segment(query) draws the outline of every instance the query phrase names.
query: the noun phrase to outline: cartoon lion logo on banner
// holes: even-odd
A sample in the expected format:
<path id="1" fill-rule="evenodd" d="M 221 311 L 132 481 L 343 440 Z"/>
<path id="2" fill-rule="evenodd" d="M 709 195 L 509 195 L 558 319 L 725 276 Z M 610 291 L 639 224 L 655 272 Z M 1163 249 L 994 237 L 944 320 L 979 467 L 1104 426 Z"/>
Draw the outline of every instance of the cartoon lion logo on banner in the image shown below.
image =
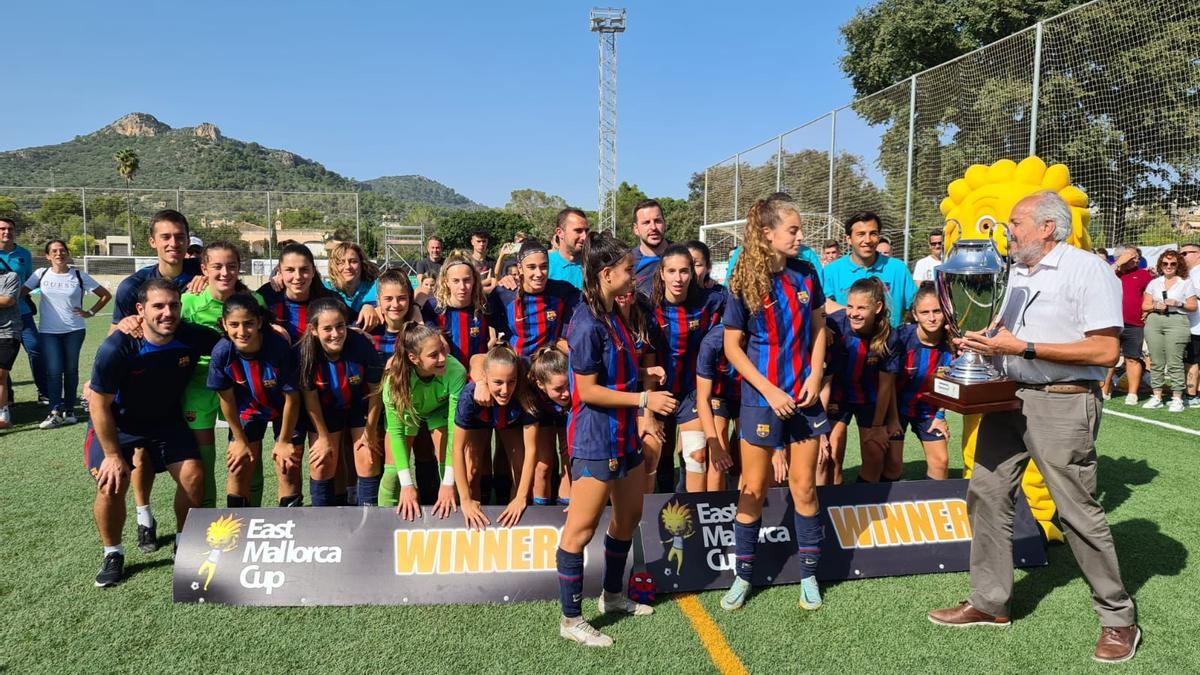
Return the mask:
<path id="1" fill-rule="evenodd" d="M 1001 254 L 1007 254 L 1008 242 L 1007 229 L 998 225 L 1007 223 L 1013 207 L 1022 199 L 1039 191 L 1050 190 L 1059 194 L 1072 209 L 1072 230 L 1066 241 L 1070 244 L 1086 250 L 1091 250 L 1091 241 L 1087 228 L 1090 218 L 1087 195 L 1071 183 L 1069 170 L 1062 163 L 1047 167 L 1044 161 L 1034 155 L 1018 163 L 1006 158 L 989 165 L 971 165 L 962 177 L 949 184 L 947 197 L 939 205 L 945 221 L 945 240 L 947 253 L 957 239 L 994 239 Z M 1048 541 L 1063 541 L 1063 534 L 1052 521 L 1056 508 L 1035 462 L 1030 461 L 1022 480 L 1023 490 L 1034 517 L 1042 528 Z M 980 415 L 968 415 L 964 417 L 963 439 L 964 477 L 969 478 L 972 472 Z"/>

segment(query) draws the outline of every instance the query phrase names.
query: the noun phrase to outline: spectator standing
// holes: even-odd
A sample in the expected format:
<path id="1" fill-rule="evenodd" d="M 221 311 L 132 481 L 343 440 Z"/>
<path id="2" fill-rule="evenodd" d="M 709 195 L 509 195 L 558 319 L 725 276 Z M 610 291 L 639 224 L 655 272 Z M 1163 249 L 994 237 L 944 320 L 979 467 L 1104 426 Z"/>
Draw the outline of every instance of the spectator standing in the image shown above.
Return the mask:
<path id="1" fill-rule="evenodd" d="M 1122 285 L 1122 304 L 1124 325 L 1120 337 L 1121 353 L 1125 360 L 1127 386 L 1126 405 L 1138 404 L 1138 393 L 1145 368 L 1143 352 L 1145 317 L 1142 307 L 1144 294 L 1153 277 L 1148 271 L 1139 267 L 1140 256 L 1137 249 L 1127 244 L 1122 244 L 1115 247 L 1116 259 L 1112 266 Z M 1106 395 L 1110 392 L 1113 370 L 1110 369 L 1106 382 L 1102 384 L 1102 390 Z"/>
<path id="2" fill-rule="evenodd" d="M 935 268 L 942 263 L 944 247 L 944 233 L 940 228 L 929 231 L 928 237 L 929 255 L 917 261 L 914 267 L 913 278 L 918 285 L 925 281 L 933 281 Z"/>
<path id="3" fill-rule="evenodd" d="M 1188 348 L 1185 353 L 1185 362 L 1187 366 L 1187 387 L 1190 398 L 1189 407 L 1200 408 L 1200 392 L 1196 389 L 1200 383 L 1200 308 L 1196 311 L 1189 313 L 1191 335 Z M 1194 289 L 1200 292 L 1200 244 L 1194 243 L 1189 243 L 1180 245 L 1180 250 L 1189 270 L 1188 275 Z"/>
<path id="4" fill-rule="evenodd" d="M 18 297 L 18 304 L 20 319 L 17 328 L 21 342 L 25 349 L 37 391 L 39 403 L 47 403 L 45 367 L 43 362 L 39 335 L 34 318 L 36 310 L 31 300 Z M 33 272 L 32 257 L 28 249 L 16 244 L 17 225 L 11 218 L 0 217 L 0 273 L 7 268 L 17 274 L 19 284 L 23 284 Z M 12 400 L 12 384 L 8 381 L 8 401 Z"/>
<path id="5" fill-rule="evenodd" d="M 1161 408 L 1164 384 L 1171 389 L 1172 399 L 1167 407 L 1170 412 L 1180 412 L 1184 410 L 1183 394 L 1185 387 L 1183 360 L 1184 352 L 1190 339 L 1190 324 L 1187 313 L 1198 311 L 1197 292 L 1189 280 L 1187 266 L 1179 252 L 1169 249 L 1159 256 L 1156 267 L 1159 275 L 1149 283 L 1143 297 L 1142 309 L 1147 312 L 1145 335 L 1151 354 L 1151 377 L 1152 397 L 1142 406 L 1147 409 Z"/>
<path id="6" fill-rule="evenodd" d="M 77 401 L 79 356 L 86 331 L 85 320 L 92 317 L 111 300 L 112 294 L 88 274 L 70 266 L 69 249 L 64 241 L 56 239 L 46 244 L 45 253 L 52 266 L 36 270 L 24 284 L 26 294 L 38 289 L 42 295 L 39 332 L 46 370 L 50 411 L 48 417 L 38 426 L 44 430 L 75 423 L 74 409 Z M 86 294 L 94 294 L 98 299 L 90 309 L 83 309 Z"/>
<path id="7" fill-rule="evenodd" d="M 549 278 L 566 281 L 582 291 L 583 279 L 581 263 L 583 246 L 589 231 L 589 225 L 586 214 L 582 210 L 568 207 L 561 210 L 557 215 L 555 236 L 557 240 L 556 247 L 549 253 Z M 510 290 L 516 290 L 514 281 Z"/>
<path id="8" fill-rule="evenodd" d="M 839 258 L 826 266 L 822 272 L 822 288 L 826 295 L 826 311 L 830 314 L 844 307 L 850 288 L 856 280 L 867 277 L 878 277 L 888 290 L 889 315 L 893 328 L 899 325 L 916 292 L 916 285 L 906 266 L 902 262 L 878 253 L 878 245 L 880 241 L 881 221 L 876 214 L 869 212 L 860 212 L 848 217 L 844 230 L 850 246 L 850 255 Z"/>
<path id="9" fill-rule="evenodd" d="M 841 257 L 841 250 L 839 242 L 833 239 L 828 239 L 823 243 L 820 256 L 820 260 L 822 267 Z"/>
<path id="10" fill-rule="evenodd" d="M 0 430 L 10 427 L 9 404 L 11 400 L 9 392 L 9 376 L 20 347 L 20 336 L 22 321 L 19 305 L 21 299 L 19 274 L 0 263 Z"/>
<path id="11" fill-rule="evenodd" d="M 433 277 L 435 280 L 440 271 L 444 259 L 442 250 L 443 244 L 441 238 L 435 235 L 429 238 L 426 245 L 427 255 L 418 262 L 415 268 L 417 275 L 419 285 L 424 281 L 425 277 Z"/>

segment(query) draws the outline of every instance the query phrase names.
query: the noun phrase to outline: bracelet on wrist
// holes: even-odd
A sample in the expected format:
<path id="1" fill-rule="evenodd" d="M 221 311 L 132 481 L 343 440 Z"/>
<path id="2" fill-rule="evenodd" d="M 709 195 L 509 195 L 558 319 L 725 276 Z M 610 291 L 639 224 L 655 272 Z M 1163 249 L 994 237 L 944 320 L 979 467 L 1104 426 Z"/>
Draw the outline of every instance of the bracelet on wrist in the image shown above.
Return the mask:
<path id="1" fill-rule="evenodd" d="M 648 402 L 648 391 L 641 391 L 639 399 L 639 409 L 646 409 Z"/>

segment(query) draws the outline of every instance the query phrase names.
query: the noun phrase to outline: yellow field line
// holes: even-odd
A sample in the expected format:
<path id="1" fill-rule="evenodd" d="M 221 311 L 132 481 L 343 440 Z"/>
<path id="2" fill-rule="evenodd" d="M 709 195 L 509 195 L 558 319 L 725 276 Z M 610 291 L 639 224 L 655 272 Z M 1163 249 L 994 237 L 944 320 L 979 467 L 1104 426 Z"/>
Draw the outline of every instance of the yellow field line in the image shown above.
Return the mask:
<path id="1" fill-rule="evenodd" d="M 724 675 L 748 675 L 748 671 L 728 643 L 719 628 L 694 594 L 686 594 L 678 597 L 676 601 L 683 613 L 688 618 L 715 666 Z"/>

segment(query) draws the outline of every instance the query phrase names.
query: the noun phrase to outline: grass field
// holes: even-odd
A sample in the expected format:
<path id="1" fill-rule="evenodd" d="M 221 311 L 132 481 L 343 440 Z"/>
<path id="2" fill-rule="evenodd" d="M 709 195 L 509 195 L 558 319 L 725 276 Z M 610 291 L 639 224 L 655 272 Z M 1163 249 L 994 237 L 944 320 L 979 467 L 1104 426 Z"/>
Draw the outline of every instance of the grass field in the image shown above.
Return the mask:
<path id="1" fill-rule="evenodd" d="M 999 672 L 1112 671 L 1089 658 L 1100 631 L 1086 586 L 1067 547 L 1049 550 L 1050 566 L 1017 573 L 1011 629 L 957 631 L 934 626 L 923 616 L 928 609 L 956 604 L 969 592 L 966 573 L 852 581 L 825 586 L 825 607 L 812 614 L 798 609 L 796 587 L 773 587 L 756 594 L 742 611 L 730 614 L 718 608 L 719 592 L 697 595 L 694 600 L 661 599 L 652 618 L 596 622 L 617 639 L 615 648 L 594 652 L 557 638 L 558 605 L 544 602 L 503 606 L 472 606 L 267 609 L 172 604 L 170 546 L 148 556 L 127 548 L 128 582 L 114 589 L 96 590 L 92 582 L 102 557 L 91 515 L 93 483 L 82 467 L 83 424 L 51 431 L 36 428 L 46 411 L 36 404 L 24 354 L 13 372 L 17 383 L 16 426 L 0 436 L 0 672 L 387 672 L 410 668 L 426 672 L 717 672 L 703 642 L 728 642 L 724 667 L 742 666 L 750 672 Z M 1108 511 L 1126 584 L 1137 599 L 1145 639 L 1136 659 L 1120 668 L 1140 672 L 1167 673 L 1200 671 L 1196 592 L 1200 577 L 1190 555 L 1200 553 L 1200 508 L 1195 500 L 1200 437 L 1107 415 L 1099 440 L 1101 501 Z M 1181 414 L 1136 410 L 1112 401 L 1109 408 L 1194 429 L 1200 428 L 1200 410 Z M 172 531 L 170 479 L 158 482 L 153 504 L 164 536 Z M 86 370 L 105 329 L 103 317 L 91 320 L 81 368 Z M 910 440 L 905 476 L 918 479 L 925 472 L 919 446 Z M 131 511 L 125 542 L 136 541 Z M 588 601 L 584 615 L 595 616 L 595 601 Z M 957 475 L 962 459 L 952 459 L 952 474 Z M 270 479 L 264 504 L 274 497 Z"/>

